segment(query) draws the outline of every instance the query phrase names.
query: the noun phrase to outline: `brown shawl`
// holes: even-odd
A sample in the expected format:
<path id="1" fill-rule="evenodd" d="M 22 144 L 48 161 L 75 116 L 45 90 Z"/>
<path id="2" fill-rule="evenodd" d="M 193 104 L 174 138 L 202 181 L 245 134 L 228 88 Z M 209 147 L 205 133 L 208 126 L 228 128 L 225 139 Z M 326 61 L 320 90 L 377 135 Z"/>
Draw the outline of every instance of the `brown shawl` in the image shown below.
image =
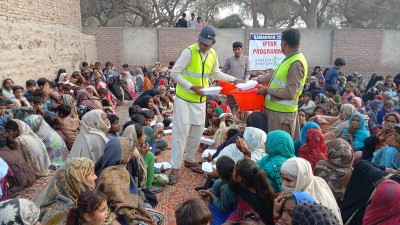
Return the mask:
<path id="1" fill-rule="evenodd" d="M 346 188 L 352 174 L 353 154 L 352 149 L 349 143 L 342 139 L 337 138 L 332 140 L 327 144 L 328 150 L 328 160 L 323 160 L 319 161 L 314 170 L 314 173 L 318 176 L 324 179 L 330 188 L 337 201 L 342 202 Z"/>
<path id="2" fill-rule="evenodd" d="M 119 138 L 112 138 L 107 145 L 102 159 L 101 160 L 101 167 L 108 166 L 101 171 L 96 183 L 96 189 L 106 194 L 108 203 L 112 210 L 116 214 L 124 217 L 126 221 L 130 224 L 135 222 L 136 215 L 139 214 L 138 208 L 143 204 L 143 198 L 140 196 L 139 191 L 131 176 L 126 168 L 126 165 L 130 159 L 131 154 L 135 148 L 132 139 L 125 137 L 121 137 Z M 114 156 L 118 155 L 118 150 L 120 153 L 120 158 L 119 162 L 115 161 Z"/>

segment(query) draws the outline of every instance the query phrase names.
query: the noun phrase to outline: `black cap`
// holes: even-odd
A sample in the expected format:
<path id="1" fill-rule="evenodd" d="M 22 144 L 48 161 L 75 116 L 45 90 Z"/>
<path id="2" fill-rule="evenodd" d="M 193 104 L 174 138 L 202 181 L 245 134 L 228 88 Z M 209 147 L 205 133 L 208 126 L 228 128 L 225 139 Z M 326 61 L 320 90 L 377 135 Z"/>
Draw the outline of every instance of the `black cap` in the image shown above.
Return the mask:
<path id="1" fill-rule="evenodd" d="M 203 27 L 199 35 L 198 42 L 202 43 L 206 45 L 212 45 L 213 41 L 215 41 L 216 34 L 214 28 L 210 26 L 207 26 Z"/>

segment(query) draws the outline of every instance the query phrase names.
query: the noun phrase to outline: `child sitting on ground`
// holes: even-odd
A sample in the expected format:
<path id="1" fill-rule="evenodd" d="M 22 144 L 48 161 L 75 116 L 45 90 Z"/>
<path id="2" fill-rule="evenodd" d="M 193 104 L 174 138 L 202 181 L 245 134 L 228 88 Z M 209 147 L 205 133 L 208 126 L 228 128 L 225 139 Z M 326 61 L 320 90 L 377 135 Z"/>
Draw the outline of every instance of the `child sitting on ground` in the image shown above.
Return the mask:
<path id="1" fill-rule="evenodd" d="M 29 98 L 27 97 L 32 97 L 34 92 L 35 92 L 36 88 L 36 81 L 34 80 L 27 80 L 26 83 L 26 89 L 27 89 L 25 93 L 24 92 L 24 97 Z"/>
<path id="2" fill-rule="evenodd" d="M 304 111 L 309 115 L 311 115 L 316 106 L 314 101 L 311 100 L 311 94 L 310 92 L 306 92 L 302 94 L 303 96 L 303 104 L 300 109 L 306 110 Z"/>
<path id="3" fill-rule="evenodd" d="M 355 97 L 354 92 L 354 83 L 350 81 L 351 82 L 347 82 L 345 87 L 345 91 L 342 96 L 342 104 L 345 104 L 350 103 L 351 100 L 348 99 L 351 97 Z"/>
<path id="4" fill-rule="evenodd" d="M 66 225 L 87 224 L 93 224 L 97 225 L 108 224 L 120 224 L 112 221 L 116 218 L 114 213 L 109 213 L 109 209 L 107 203 L 107 197 L 104 193 L 93 190 L 89 190 L 82 193 L 78 196 L 76 207 L 70 208 L 67 218 Z"/>
<path id="5" fill-rule="evenodd" d="M 11 115 L 6 114 L 7 108 L 7 101 L 5 100 L 0 100 L 0 131 L 6 132 L 5 131 L 5 124 L 8 120 L 13 118 L 13 116 Z"/>
<path id="6" fill-rule="evenodd" d="M 235 192 L 232 190 L 233 172 L 235 165 L 234 161 L 230 157 L 224 156 L 217 160 L 216 166 L 217 168 L 217 173 L 219 177 L 214 183 L 212 189 L 208 190 L 200 190 L 199 193 L 202 197 L 208 197 L 210 203 L 209 208 L 212 213 L 212 218 L 211 225 L 220 225 L 224 223 L 232 211 L 235 210 L 238 202 L 238 198 Z"/>
<path id="7" fill-rule="evenodd" d="M 179 205 L 178 206 L 175 212 L 176 221 L 176 225 L 209 225 L 211 220 L 212 220 L 212 215 L 210 211 L 204 203 L 204 202 L 197 198 L 193 198 L 187 200 Z"/>
<path id="8" fill-rule="evenodd" d="M 99 98 L 101 99 L 101 103 L 103 108 L 103 111 L 107 113 L 107 114 L 111 114 L 115 112 L 114 111 L 111 103 L 108 97 L 109 95 L 109 94 L 108 90 L 104 88 L 99 88 L 101 89 L 98 89 Z"/>
<path id="9" fill-rule="evenodd" d="M 110 122 L 111 126 L 106 136 L 110 139 L 110 138 L 115 137 L 119 137 L 118 131 L 119 133 L 120 131 L 120 127 L 119 118 L 118 116 L 113 114 L 110 114 L 106 116 Z"/>

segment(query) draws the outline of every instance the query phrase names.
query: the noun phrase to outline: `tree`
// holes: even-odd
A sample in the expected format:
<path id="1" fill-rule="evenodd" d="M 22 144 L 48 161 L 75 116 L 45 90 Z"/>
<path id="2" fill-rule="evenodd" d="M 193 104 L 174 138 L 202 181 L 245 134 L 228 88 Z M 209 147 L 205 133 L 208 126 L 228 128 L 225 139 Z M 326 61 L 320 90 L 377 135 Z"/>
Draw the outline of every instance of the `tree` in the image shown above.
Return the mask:
<path id="1" fill-rule="evenodd" d="M 233 14 L 225 18 L 215 22 L 214 25 L 215 27 L 222 28 L 240 28 L 247 27 L 245 23 L 243 21 L 238 14 Z"/>
<path id="2" fill-rule="evenodd" d="M 191 7 L 192 7 L 197 0 L 81 0 L 81 6 L 82 20 L 83 24 L 86 24 L 88 20 L 93 19 L 99 21 L 99 26 L 107 26 L 111 20 L 119 16 L 123 16 L 127 19 L 124 20 L 132 26 L 151 26 L 156 27 L 165 24 L 165 26 L 173 26 L 181 15 Z"/>

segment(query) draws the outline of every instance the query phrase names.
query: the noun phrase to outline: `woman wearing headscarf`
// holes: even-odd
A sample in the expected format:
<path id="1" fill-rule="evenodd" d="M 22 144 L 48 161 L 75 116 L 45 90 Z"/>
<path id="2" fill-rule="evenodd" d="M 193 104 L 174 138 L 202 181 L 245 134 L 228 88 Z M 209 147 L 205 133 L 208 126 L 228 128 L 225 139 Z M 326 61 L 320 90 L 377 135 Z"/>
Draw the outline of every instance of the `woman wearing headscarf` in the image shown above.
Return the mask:
<path id="1" fill-rule="evenodd" d="M 29 125 L 32 131 L 42 140 L 46 147 L 48 154 L 53 165 L 57 167 L 61 166 L 68 158 L 68 149 L 65 143 L 58 133 L 50 127 L 41 115 L 30 115 L 25 118 L 25 122 Z"/>
<path id="2" fill-rule="evenodd" d="M 89 190 L 93 190 L 95 186 L 96 175 L 94 173 L 94 163 L 89 159 L 82 157 L 75 157 L 77 158 L 70 159 L 59 168 L 49 184 L 47 192 L 40 207 L 40 220 L 43 225 L 60 225 L 65 224 L 68 211 L 73 207 L 77 205 L 78 196 L 83 192 Z"/>
<path id="3" fill-rule="evenodd" d="M 307 193 L 313 197 L 317 203 L 321 203 L 331 210 L 332 210 L 333 214 L 337 217 L 341 224 L 343 224 L 340 215 L 340 211 L 332 192 L 326 182 L 322 178 L 313 175 L 313 172 L 311 168 L 311 164 L 307 160 L 300 158 L 289 158 L 286 162 L 282 164 L 281 170 L 282 182 L 282 188 L 284 193 L 290 194 L 296 191 L 301 191 Z"/>
<path id="4" fill-rule="evenodd" d="M 101 104 L 101 103 L 95 100 L 90 99 L 88 93 L 85 89 L 78 91 L 77 96 L 77 111 L 80 119 L 88 112 L 92 110 L 98 109 L 102 109 Z"/>
<path id="5" fill-rule="evenodd" d="M 133 100 L 135 95 L 134 94 L 128 84 L 127 80 L 121 75 L 121 77 L 117 78 L 118 82 L 120 86 L 120 90 L 123 92 L 124 100 L 129 100 L 127 101 Z"/>
<path id="6" fill-rule="evenodd" d="M 291 136 L 287 132 L 280 130 L 276 130 L 268 133 L 267 138 L 266 144 L 266 148 L 268 152 L 268 154 L 258 161 L 259 167 L 264 170 L 267 175 L 268 180 L 271 186 L 275 192 L 282 192 L 282 186 L 281 188 L 282 179 L 280 174 L 280 170 L 282 165 L 287 159 L 295 157 L 294 152 L 294 147 L 293 142 Z"/>
<path id="7" fill-rule="evenodd" d="M 143 91 L 144 74 L 144 73 L 141 68 L 136 68 L 135 73 L 136 74 L 135 77 L 138 91 L 140 92 Z"/>
<path id="8" fill-rule="evenodd" d="M 377 125 L 380 129 L 381 128 L 383 121 L 384 116 L 389 113 L 393 112 L 392 107 L 393 109 L 394 103 L 392 100 L 388 100 L 386 101 L 381 101 L 383 102 L 383 106 L 379 111 L 377 115 Z"/>
<path id="9" fill-rule="evenodd" d="M 14 85 L 14 81 L 10 78 L 4 78 L 2 81 L 2 92 L 3 94 L 6 99 L 11 99 L 15 97 L 13 93 L 12 88 Z"/>
<path id="10" fill-rule="evenodd" d="M 39 176 L 47 176 L 49 173 L 49 168 L 51 165 L 51 163 L 46 147 L 42 141 L 31 129 L 24 121 L 14 119 L 7 122 L 6 125 L 6 130 L 8 134 L 11 138 L 15 139 L 17 146 L 18 151 L 22 152 L 25 159 L 31 166 Z"/>
<path id="11" fill-rule="evenodd" d="M 363 103 L 361 98 L 357 97 L 353 97 L 351 101 L 350 102 L 356 109 L 359 113 L 363 115 L 367 122 L 369 119 L 369 118 L 367 114 L 367 112 L 363 106 Z"/>
<path id="12" fill-rule="evenodd" d="M 378 114 L 382 106 L 382 102 L 378 100 L 374 100 L 370 102 L 367 108 L 367 114 L 369 118 L 368 125 L 368 127 L 371 133 L 375 133 L 379 132 L 378 124 L 377 120 Z"/>
<path id="13" fill-rule="evenodd" d="M 236 143 L 231 144 L 226 147 L 219 153 L 217 157 L 213 159 L 216 162 L 220 157 L 225 156 L 229 157 L 236 162 L 242 159 L 247 156 L 256 162 L 266 155 L 265 150 L 265 146 L 267 135 L 265 132 L 257 128 L 250 127 L 246 127 L 245 132 L 244 130 L 243 138 L 237 138 Z M 242 153 L 245 152 L 246 154 Z"/>
<path id="14" fill-rule="evenodd" d="M 39 220 L 40 210 L 32 201 L 25 199 L 20 198 L 18 199 L 11 199 L 1 202 L 0 203 L 0 224 L 3 225 L 13 224 L 16 225 L 39 225 L 41 224 Z"/>
<path id="15" fill-rule="evenodd" d="M 152 96 L 150 97 L 160 96 L 161 94 L 161 92 L 157 89 L 150 89 L 146 91 L 145 91 L 134 101 L 133 105 L 137 105 L 137 102 L 141 100 L 140 99 L 146 96 Z"/>
<path id="16" fill-rule="evenodd" d="M 312 203 L 316 201 L 315 200 L 314 198 L 308 194 L 304 192 L 297 191 L 288 196 L 287 198 L 283 193 L 277 197 L 275 201 L 274 202 L 274 221 L 276 225 L 287 224 L 292 224 L 292 213 L 297 205 L 305 201 Z"/>
<path id="17" fill-rule="evenodd" d="M 133 177 L 135 182 L 139 188 L 144 189 L 146 189 L 148 173 L 147 175 L 147 168 L 146 163 L 144 160 L 144 155 L 143 157 L 138 149 L 137 151 L 133 151 L 133 159 L 127 164 L 127 168 L 129 172 Z M 128 137 L 128 138 L 132 139 L 136 146 L 140 147 L 137 134 L 139 130 L 143 129 L 141 125 L 137 124 L 133 124 L 135 125 L 128 125 L 123 132 L 122 137 Z"/>
<path id="18" fill-rule="evenodd" d="M 93 85 L 89 85 L 85 88 L 88 92 L 89 96 L 91 99 L 96 99 L 96 97 L 98 101 L 99 99 L 99 95 L 96 89 Z"/>
<path id="19" fill-rule="evenodd" d="M 0 131 L 0 159 L 3 159 L 6 163 L 6 169 L 3 165 L 0 174 L 0 178 L 7 177 L 8 173 L 10 183 L 9 184 L 9 188 L 8 190 L 12 193 L 16 193 L 32 185 L 37 179 L 36 173 L 32 167 L 25 160 L 21 152 L 16 149 L 16 145 L 15 141 L 10 138 L 4 133 Z M 0 200 L 2 197 L 2 193 L 0 193 Z M 3 194 L 7 196 L 7 192 Z M 11 173 L 7 170 L 10 169 Z M 7 183 L 7 179 L 5 182 Z"/>
<path id="20" fill-rule="evenodd" d="M 327 144 L 328 150 L 328 159 L 319 161 L 316 166 L 314 170 L 314 174 L 324 179 L 330 188 L 336 200 L 340 205 L 343 200 L 346 189 L 351 177 L 352 173 L 352 166 L 354 161 L 352 148 L 349 143 L 342 139 L 338 138 L 332 140 Z"/>
<path id="21" fill-rule="evenodd" d="M 383 125 L 382 123 L 382 128 L 378 133 L 374 134 L 367 138 L 365 142 L 365 146 L 363 154 L 363 159 L 369 160 L 369 162 L 372 158 L 375 151 L 388 145 L 389 141 L 393 139 L 395 133 L 394 129 L 396 125 L 400 123 L 400 115 L 397 113 L 388 113 L 384 118 Z"/>
<path id="22" fill-rule="evenodd" d="M 371 199 L 371 202 L 366 209 L 365 214 L 363 221 L 363 224 L 374 225 L 395 225 L 400 224 L 400 184 L 394 181 L 390 180 L 383 180 L 377 187 Z"/>
<path id="23" fill-rule="evenodd" d="M 388 144 L 388 146 L 386 146 L 374 152 L 372 162 L 378 164 L 387 168 L 399 169 L 400 167 L 400 124 L 399 124 L 394 127 L 394 133 L 393 137 L 389 139 Z"/>
<path id="24" fill-rule="evenodd" d="M 141 223 L 139 224 L 156 224 L 160 225 L 162 223 L 163 217 L 161 213 L 153 209 L 149 205 L 144 203 L 145 198 L 142 192 L 138 187 L 126 167 L 129 162 L 134 156 L 134 151 L 138 152 L 138 150 L 131 138 L 124 137 L 110 139 L 103 156 L 102 160 L 97 163 L 99 178 L 97 182 L 96 189 L 106 194 L 108 203 L 112 211 L 116 213 L 119 222 L 124 225 Z"/>
<path id="25" fill-rule="evenodd" d="M 311 225 L 338 225 L 342 224 L 341 220 L 337 218 L 337 217 L 329 208 L 322 204 L 307 202 L 309 201 L 303 201 L 298 204 L 295 208 L 293 212 L 292 219 L 292 225 L 306 225 L 304 224 Z"/>
<path id="26" fill-rule="evenodd" d="M 307 160 L 311 165 L 313 171 L 317 163 L 321 160 L 325 160 L 328 158 L 327 155 L 327 146 L 324 139 L 322 131 L 319 129 L 311 128 L 307 133 L 306 140 L 306 144 L 300 147 L 299 154 L 298 156 Z"/>
<path id="27" fill-rule="evenodd" d="M 350 117 L 349 122 L 348 128 L 345 129 L 342 134 L 341 137 L 349 142 L 354 149 L 355 150 L 363 150 L 365 146 L 364 142 L 370 135 L 369 131 L 367 129 L 367 125 L 366 125 L 364 117 L 359 113 L 355 113 Z"/>
<path id="28" fill-rule="evenodd" d="M 301 129 L 300 134 L 300 141 L 295 141 L 294 143 L 295 151 L 295 155 L 298 156 L 299 151 L 300 147 L 306 143 L 307 132 L 312 128 L 319 129 L 321 129 L 319 125 L 317 123 L 313 122 L 307 122 L 303 128 Z"/>
<path id="29" fill-rule="evenodd" d="M 68 94 L 64 94 L 63 96 L 62 94 L 62 102 L 67 105 L 71 107 L 71 113 L 74 118 L 79 118 L 78 112 L 77 109 L 75 102 L 72 96 Z"/>
<path id="30" fill-rule="evenodd" d="M 107 118 L 107 114 L 101 110 L 97 109 L 89 112 L 82 117 L 80 132 L 76 139 L 74 144 L 71 149 L 70 158 L 79 157 L 85 157 L 90 159 L 96 162 L 104 154 L 104 150 L 108 139 L 106 136 L 110 127 L 110 122 Z"/>
<path id="31" fill-rule="evenodd" d="M 354 106 L 350 104 L 343 104 L 340 109 L 339 116 L 335 117 L 327 116 L 317 116 L 309 120 L 315 121 L 319 124 L 330 124 L 328 133 L 324 133 L 324 138 L 327 144 L 330 140 L 331 140 L 335 138 L 340 137 L 343 131 L 349 126 L 349 122 L 348 121 L 352 114 L 356 113 L 356 110 Z"/>
<path id="32" fill-rule="evenodd" d="M 392 171 L 382 166 L 377 165 L 365 160 L 361 160 L 355 164 L 353 172 L 346 190 L 341 208 L 341 214 L 344 222 L 349 225 L 361 225 L 365 214 L 365 211 L 370 202 L 371 197 L 375 190 L 377 184 L 384 179 L 389 179 L 394 181 L 400 184 L 400 176 L 391 174 L 390 174 L 384 170 L 396 173 L 396 171 Z M 385 205 L 386 208 L 389 205 Z"/>
<path id="33" fill-rule="evenodd" d="M 113 78 L 112 76 L 107 84 L 108 89 L 109 89 L 118 100 L 121 103 L 124 99 L 124 95 L 121 91 L 119 83 L 119 79 L 118 78 L 114 76 Z"/>

